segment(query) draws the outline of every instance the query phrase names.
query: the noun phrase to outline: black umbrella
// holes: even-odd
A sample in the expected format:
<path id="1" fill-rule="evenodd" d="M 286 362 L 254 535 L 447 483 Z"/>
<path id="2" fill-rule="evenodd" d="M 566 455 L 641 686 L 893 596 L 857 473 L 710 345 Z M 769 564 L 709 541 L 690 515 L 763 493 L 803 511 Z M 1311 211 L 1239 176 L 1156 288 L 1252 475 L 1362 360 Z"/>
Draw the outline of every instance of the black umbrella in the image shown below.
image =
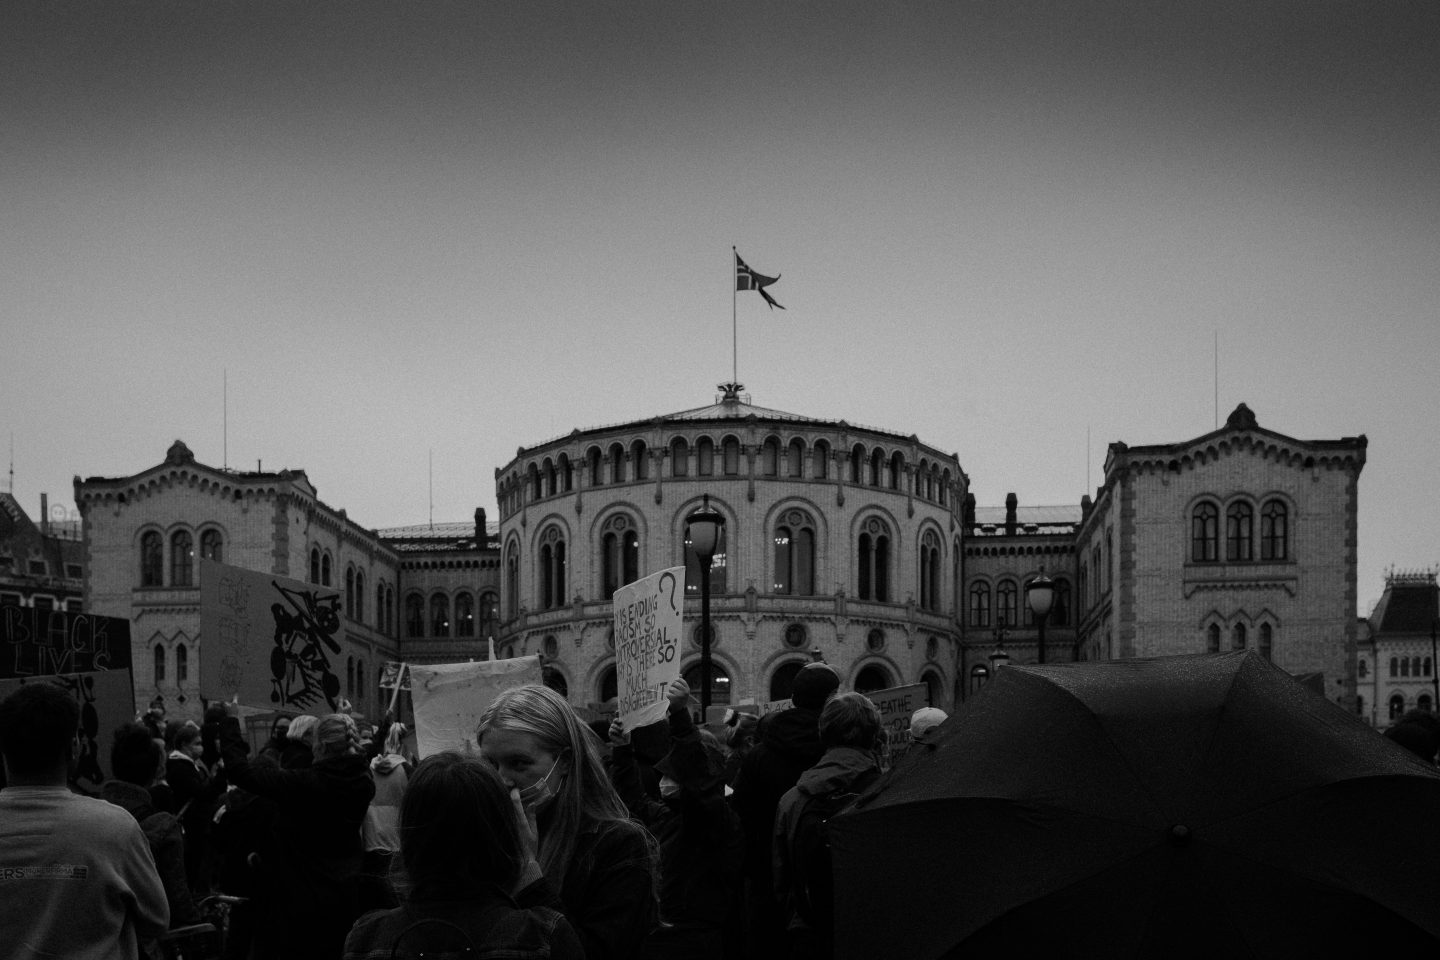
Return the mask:
<path id="1" fill-rule="evenodd" d="M 934 741 L 829 825 L 835 880 L 838 958 L 1039 957 L 1306 957 L 1374 955 L 1437 956 L 1440 945 L 1440 773 L 1252 653 L 1007 668 L 945 724 Z"/>

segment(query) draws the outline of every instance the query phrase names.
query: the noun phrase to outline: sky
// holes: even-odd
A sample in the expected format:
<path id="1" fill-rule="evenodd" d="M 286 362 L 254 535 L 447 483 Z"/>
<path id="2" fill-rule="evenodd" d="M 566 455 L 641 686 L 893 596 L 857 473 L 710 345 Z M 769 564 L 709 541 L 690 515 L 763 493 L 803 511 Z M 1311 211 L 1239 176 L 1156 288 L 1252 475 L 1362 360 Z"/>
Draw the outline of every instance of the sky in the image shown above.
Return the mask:
<path id="1" fill-rule="evenodd" d="M 14 493 L 34 517 L 43 491 L 55 510 L 73 510 L 73 476 L 125 476 L 156 465 L 176 438 L 211 466 L 305 469 L 323 500 L 370 528 L 496 513 L 494 473 L 522 448 L 583 428 L 703 406 L 735 374 L 757 405 L 896 431 L 957 454 L 980 504 L 1074 504 L 1101 482 L 1106 445 L 1178 442 L 1209 432 L 1243 401 L 1264 427 L 1302 440 L 1367 435 L 1369 459 L 1360 479 L 1359 608 L 1368 613 L 1387 572 L 1439 564 L 1440 154 L 1440 5 L 1424 2 L 1075 2 L 492 2 L 16 0 L 0 36 L 0 441 L 13 443 Z M 784 311 L 732 289 L 732 244 L 755 270 L 782 278 L 769 289 Z"/>

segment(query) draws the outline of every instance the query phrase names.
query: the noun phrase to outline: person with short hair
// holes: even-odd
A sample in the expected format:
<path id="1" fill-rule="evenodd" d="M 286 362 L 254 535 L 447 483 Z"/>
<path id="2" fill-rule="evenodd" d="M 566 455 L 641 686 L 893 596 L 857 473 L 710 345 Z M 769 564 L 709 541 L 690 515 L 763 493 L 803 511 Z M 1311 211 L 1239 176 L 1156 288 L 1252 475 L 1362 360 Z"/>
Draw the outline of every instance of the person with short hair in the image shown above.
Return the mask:
<path id="1" fill-rule="evenodd" d="M 586 956 L 572 927 L 559 911 L 542 906 L 522 908 L 513 899 L 527 881 L 539 876 L 539 868 L 527 856 L 516 809 L 498 773 L 483 760 L 446 751 L 423 760 L 416 768 L 400 805 L 399 826 L 403 900 L 398 908 L 371 912 L 357 921 L 345 940 L 344 960 L 388 960 L 391 956 L 458 955 L 467 950 L 475 955 L 560 960 L 582 960 Z"/>
<path id="2" fill-rule="evenodd" d="M 818 734 L 825 751 L 819 762 L 800 776 L 797 783 L 779 802 L 773 832 L 774 881 L 776 897 L 790 913 L 789 932 L 793 956 L 800 960 L 822 960 L 833 956 L 834 900 L 831 856 L 825 828 L 829 818 L 844 809 L 881 776 L 876 754 L 882 733 L 882 721 L 877 707 L 860 693 L 842 693 L 827 702 L 819 719 Z"/>
<path id="3" fill-rule="evenodd" d="M 256 955 L 286 960 L 321 960 L 340 957 L 345 937 L 358 914 L 359 875 L 361 864 L 361 826 L 375 789 L 354 720 L 345 714 L 330 714 L 314 722 L 314 762 L 304 769 L 277 769 L 267 763 L 251 763 L 238 720 L 239 704 L 227 703 L 227 716 L 220 730 L 222 757 L 231 783 L 276 802 L 279 810 L 276 843 L 266 849 L 256 883 L 256 924 L 254 948 Z"/>
<path id="4" fill-rule="evenodd" d="M 0 793 L 0 950 L 8 957 L 63 957 L 67 960 L 138 960 L 141 942 L 159 937 L 168 929 L 170 914 L 165 891 L 143 830 L 130 813 L 104 800 L 76 795 L 68 789 L 67 780 L 81 709 L 70 694 L 50 682 L 32 680 L 0 702 L 0 748 L 8 783 Z"/>
<path id="5" fill-rule="evenodd" d="M 658 852 L 651 834 L 634 821 L 615 790 L 601 760 L 598 741 L 561 695 L 541 684 L 528 684 L 503 691 L 484 711 L 476 734 L 481 755 L 498 770 L 521 814 L 521 824 L 528 851 L 543 872 L 544 882 L 533 886 L 534 898 L 553 897 L 581 940 L 587 960 L 634 960 L 655 923 L 657 910 L 656 881 Z M 547 902 L 527 897 L 522 904 Z"/>

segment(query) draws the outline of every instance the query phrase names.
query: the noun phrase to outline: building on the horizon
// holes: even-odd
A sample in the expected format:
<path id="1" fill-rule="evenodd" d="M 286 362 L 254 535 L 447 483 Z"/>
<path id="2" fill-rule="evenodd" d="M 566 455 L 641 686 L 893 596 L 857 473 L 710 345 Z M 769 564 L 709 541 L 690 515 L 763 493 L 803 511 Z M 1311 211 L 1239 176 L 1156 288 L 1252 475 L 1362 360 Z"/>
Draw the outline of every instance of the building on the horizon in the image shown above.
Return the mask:
<path id="1" fill-rule="evenodd" d="M 1387 573 L 1384 591 L 1367 618 L 1361 619 L 1355 669 L 1358 713 L 1374 726 L 1384 727 L 1411 709 L 1436 710 L 1436 654 L 1437 632 L 1440 628 L 1440 590 L 1435 569 L 1430 570 Z"/>
<path id="2" fill-rule="evenodd" d="M 1073 506 L 978 505 L 959 457 L 904 433 L 760 407 L 735 384 L 724 384 L 712 404 L 617 425 L 583 429 L 525 448 L 494 473 L 498 520 L 477 509 L 474 521 L 366 529 L 320 500 L 304 471 L 239 472 L 204 466 L 177 440 L 161 464 L 124 478 L 75 478 L 75 500 L 84 522 L 85 609 L 132 620 L 137 698 L 189 703 L 198 693 L 199 557 L 345 588 L 346 694 L 360 711 L 379 715 L 379 673 L 384 661 L 441 662 L 484 658 L 492 636 L 499 656 L 543 655 L 546 680 L 578 706 L 603 707 L 616 693 L 610 600 L 616 587 L 668 566 L 685 566 L 688 603 L 681 670 L 695 681 L 699 649 L 699 567 L 684 543 L 686 517 L 707 501 L 727 519 L 711 577 L 715 704 L 784 700 L 795 671 L 817 656 L 837 667 L 847 688 L 866 690 L 923 682 L 933 703 L 949 707 L 984 685 L 998 645 L 1013 663 L 1174 655 L 1250 646 L 1333 701 L 1355 710 L 1357 479 L 1365 460 L 1365 437 L 1303 442 L 1262 427 L 1242 403 L 1222 428 L 1189 441 L 1146 446 L 1110 445 L 1102 486 Z M 1026 603 L 1026 585 L 1041 573 L 1055 581 L 1055 603 L 1042 634 Z"/>
<path id="3" fill-rule="evenodd" d="M 82 611 L 84 575 L 80 525 L 78 520 L 52 518 L 47 496 L 42 493 L 39 524 L 32 520 L 14 496 L 6 491 L 0 494 L 0 606 L 11 605 L 54 611 L 75 613 Z"/>

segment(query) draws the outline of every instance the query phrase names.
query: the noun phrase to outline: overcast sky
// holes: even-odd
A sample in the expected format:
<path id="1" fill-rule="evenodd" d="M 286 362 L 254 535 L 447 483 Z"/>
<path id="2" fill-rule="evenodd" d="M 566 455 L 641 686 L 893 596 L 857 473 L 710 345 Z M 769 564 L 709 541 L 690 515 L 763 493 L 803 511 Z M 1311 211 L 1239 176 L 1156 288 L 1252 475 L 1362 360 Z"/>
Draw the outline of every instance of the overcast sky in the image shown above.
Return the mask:
<path id="1" fill-rule="evenodd" d="M 69 508 L 73 475 L 127 475 L 157 464 L 177 437 L 208 465 L 305 469 L 324 500 L 369 527 L 426 521 L 432 451 L 435 520 L 466 520 L 479 505 L 495 516 L 494 471 L 524 447 L 579 428 L 649 417 L 709 403 L 733 366 L 756 404 L 907 433 L 958 455 L 980 504 L 1072 504 L 1100 482 L 1106 444 L 1182 441 L 1210 431 L 1220 421 L 1243 400 L 1265 427 L 1306 440 L 1367 434 L 1369 461 L 1360 480 L 1360 607 L 1367 613 L 1387 570 L 1440 562 L 1440 388 L 1440 6 L 1432 2 L 1113 2 L 757 3 L 111 2 L 10 4 L 0 47 L 0 444 L 13 435 L 16 496 L 36 516 L 41 492 Z M 773 312 L 753 293 L 738 298 L 738 361 L 732 358 L 731 245 L 758 271 L 780 275 Z"/>

